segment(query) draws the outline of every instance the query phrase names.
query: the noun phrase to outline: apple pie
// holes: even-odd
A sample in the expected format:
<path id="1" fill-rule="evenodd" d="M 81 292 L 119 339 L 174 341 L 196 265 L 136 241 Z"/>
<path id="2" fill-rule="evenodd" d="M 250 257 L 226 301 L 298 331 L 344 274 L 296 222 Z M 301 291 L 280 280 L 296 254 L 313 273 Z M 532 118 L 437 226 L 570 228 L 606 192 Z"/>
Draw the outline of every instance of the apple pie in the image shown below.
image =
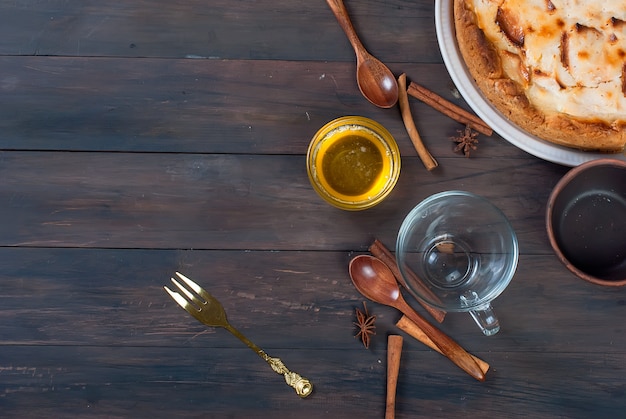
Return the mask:
<path id="1" fill-rule="evenodd" d="M 485 97 L 507 118 L 531 134 L 550 142 L 578 149 L 611 153 L 623 151 L 626 143 L 626 0 L 453 0 L 456 35 L 461 54 L 471 74 Z"/>

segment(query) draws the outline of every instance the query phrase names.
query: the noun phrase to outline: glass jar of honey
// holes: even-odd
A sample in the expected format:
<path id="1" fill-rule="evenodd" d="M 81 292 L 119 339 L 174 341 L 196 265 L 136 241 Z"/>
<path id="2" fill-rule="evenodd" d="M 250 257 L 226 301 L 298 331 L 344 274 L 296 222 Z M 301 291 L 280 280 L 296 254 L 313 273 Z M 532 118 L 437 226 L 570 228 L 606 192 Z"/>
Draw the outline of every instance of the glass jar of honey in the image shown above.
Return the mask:
<path id="1" fill-rule="evenodd" d="M 397 144 L 392 136 L 382 125 L 368 118 L 357 116 L 346 116 L 334 120 L 323 126 L 314 136 L 307 153 L 307 170 L 312 186 L 321 197 L 331 205 L 346 210 L 361 210 L 369 208 L 381 202 L 391 191 L 398 180 L 400 168 L 400 155 Z"/>

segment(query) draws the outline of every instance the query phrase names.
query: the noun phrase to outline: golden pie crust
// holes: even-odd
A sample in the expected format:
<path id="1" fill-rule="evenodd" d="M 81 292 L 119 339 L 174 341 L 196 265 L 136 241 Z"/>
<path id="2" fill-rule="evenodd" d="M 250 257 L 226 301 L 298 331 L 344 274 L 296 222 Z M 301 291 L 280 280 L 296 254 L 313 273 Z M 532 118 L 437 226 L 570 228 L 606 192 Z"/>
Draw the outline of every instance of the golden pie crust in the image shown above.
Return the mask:
<path id="1" fill-rule="evenodd" d="M 623 151 L 626 144 L 626 15 L 624 0 L 493 0 L 453 0 L 456 35 L 461 54 L 471 74 L 485 97 L 511 121 L 533 135 L 557 144 L 583 150 L 613 153 Z M 610 5 L 615 5 L 617 12 L 582 18 L 573 15 L 572 11 L 585 10 L 579 3 Z M 524 20 L 524 10 L 533 10 L 535 14 Z"/>

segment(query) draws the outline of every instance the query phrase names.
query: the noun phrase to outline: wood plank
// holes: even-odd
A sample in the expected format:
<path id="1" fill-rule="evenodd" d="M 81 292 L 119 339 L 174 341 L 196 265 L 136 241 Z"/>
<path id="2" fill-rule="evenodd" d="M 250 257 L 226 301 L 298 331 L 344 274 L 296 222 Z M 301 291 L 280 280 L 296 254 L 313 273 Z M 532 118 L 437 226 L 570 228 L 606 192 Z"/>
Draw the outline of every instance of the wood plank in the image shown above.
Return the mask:
<path id="1" fill-rule="evenodd" d="M 5 204 L 0 209 L 1 218 L 12 222 L 0 224 L 0 246 L 48 247 L 165 248 L 286 250 L 366 250 L 374 235 L 392 247 L 403 218 L 413 206 L 431 194 L 445 190 L 462 189 L 481 194 L 501 208 L 510 219 L 519 236 L 521 252 L 533 254 L 552 254 L 544 229 L 545 202 L 552 186 L 567 169 L 537 160 L 519 159 L 490 159 L 488 169 L 481 159 L 441 159 L 441 169 L 433 173 L 426 172 L 416 157 L 404 157 L 400 181 L 388 199 L 372 209 L 355 213 L 339 210 L 326 204 L 312 189 L 307 179 L 304 156 L 258 155 L 217 155 L 181 154 L 12 152 L 2 154 L 0 165 L 0 198 Z"/>
<path id="2" fill-rule="evenodd" d="M 362 115 L 379 121 L 394 135 L 404 155 L 416 155 L 397 109 L 384 110 L 374 107 L 362 97 L 356 85 L 354 63 L 346 63 L 146 59 L 136 60 L 93 58 L 0 57 L 0 65 L 3 69 L 0 100 L 0 148 L 24 150 L 123 151 L 230 153 L 304 154 L 314 133 L 331 119 L 346 115 Z M 416 100 L 411 100 L 415 120 L 425 142 L 435 157 L 463 157 L 453 151 L 454 144 L 450 139 L 462 126 Z M 433 65 L 395 65 L 394 70 L 418 78 L 422 84 L 466 108 L 464 101 L 453 96 L 453 86 L 441 64 Z M 495 135 L 489 138 L 479 136 L 479 149 L 472 154 L 478 157 L 530 157 Z"/>
<path id="3" fill-rule="evenodd" d="M 87 347 L 198 348 L 199 361 L 205 351 L 226 352 L 242 344 L 224 330 L 207 328 L 189 316 L 168 297 L 162 288 L 177 269 L 197 281 L 222 302 L 233 325 L 273 356 L 287 356 L 295 348 L 352 351 L 357 358 L 368 353 L 354 336 L 355 308 L 362 308 L 363 297 L 352 287 L 347 268 L 352 252 L 271 252 L 247 251 L 64 249 L 4 249 L 0 251 L 2 293 L 0 297 L 0 352 L 15 346 Z M 519 268 L 511 284 L 493 304 L 502 324 L 501 332 L 490 338 L 484 337 L 468 315 L 449 313 L 441 328 L 471 352 L 481 353 L 497 372 L 501 366 L 492 360 L 492 353 L 504 352 L 516 357 L 524 353 L 561 353 L 566 363 L 570 353 L 588 354 L 590 361 L 601 359 L 605 354 L 623 355 L 626 336 L 623 332 L 623 319 L 626 312 L 622 290 L 591 285 L 573 276 L 552 256 L 522 255 Z M 394 325 L 402 315 L 393 309 L 370 302 L 367 309 L 376 317 L 377 334 L 372 339 L 371 353 L 384 358 L 387 333 L 401 333 Z M 407 350 L 432 353 L 434 362 L 448 374 L 464 376 L 461 370 L 407 335 L 405 345 Z M 406 297 L 418 312 L 426 313 L 411 297 Z M 314 362 L 324 365 L 329 359 Z"/>
<path id="4" fill-rule="evenodd" d="M 249 59 L 354 61 L 354 53 L 326 3 L 297 0 L 278 4 L 271 0 L 231 2 L 226 0 L 171 2 L 158 3 L 142 0 L 111 1 L 104 3 L 91 0 L 57 0 L 42 2 L 20 0 L 0 3 L 0 55 L 16 55 L 118 57 L 164 57 L 173 58 L 196 57 L 227 59 Z M 389 2 L 347 2 L 353 21 L 365 45 L 381 59 L 391 62 L 442 62 L 435 40 L 434 15 L 434 3 L 397 0 Z"/>
<path id="5" fill-rule="evenodd" d="M 380 356 L 362 351 L 359 355 L 345 350 L 302 350 L 284 357 L 301 370 L 308 373 L 316 385 L 313 395 L 302 401 L 255 355 L 241 348 L 219 353 L 177 348 L 15 347 L 4 351 L 14 362 L 0 367 L 0 408 L 7 417 L 27 416 L 37 418 L 53 415 L 89 417 L 142 417 L 150 415 L 158 417 L 215 417 L 290 418 L 294 417 L 315 418 L 320 411 L 332 418 L 379 418 L 383 416 L 385 363 Z M 614 371 L 624 371 L 625 354 L 608 354 L 596 359 L 574 352 L 565 355 L 549 353 L 497 353 L 490 356 L 501 367 L 484 383 L 467 383 L 471 378 L 445 373 L 428 353 L 404 351 L 397 390 L 396 412 L 398 418 L 459 417 L 529 417 L 538 418 L 599 416 L 604 417 L 619 417 L 623 411 L 623 384 L 614 380 Z"/>

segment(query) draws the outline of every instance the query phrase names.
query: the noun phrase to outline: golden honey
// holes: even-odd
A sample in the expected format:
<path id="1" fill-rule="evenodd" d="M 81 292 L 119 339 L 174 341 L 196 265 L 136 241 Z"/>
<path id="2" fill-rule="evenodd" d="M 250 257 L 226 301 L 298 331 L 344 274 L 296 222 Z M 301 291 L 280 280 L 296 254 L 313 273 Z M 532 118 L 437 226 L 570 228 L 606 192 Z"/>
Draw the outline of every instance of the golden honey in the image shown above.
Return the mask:
<path id="1" fill-rule="evenodd" d="M 310 145 L 307 160 L 307 168 L 312 185 L 319 195 L 332 205 L 349 210 L 365 209 L 377 204 L 390 192 L 397 180 L 400 165 L 399 152 L 394 139 L 386 129 L 374 121 L 361 117 L 343 117 L 326 124 L 316 135 Z"/>
<path id="2" fill-rule="evenodd" d="M 385 181 L 381 177 L 384 162 L 382 154 L 385 150 L 381 150 L 380 145 L 375 143 L 367 135 L 346 131 L 335 134 L 333 141 L 329 141 L 329 145 L 321 159 L 321 173 L 318 174 L 323 185 L 347 199 L 358 199 L 362 195 L 368 196 L 375 195 Z"/>

